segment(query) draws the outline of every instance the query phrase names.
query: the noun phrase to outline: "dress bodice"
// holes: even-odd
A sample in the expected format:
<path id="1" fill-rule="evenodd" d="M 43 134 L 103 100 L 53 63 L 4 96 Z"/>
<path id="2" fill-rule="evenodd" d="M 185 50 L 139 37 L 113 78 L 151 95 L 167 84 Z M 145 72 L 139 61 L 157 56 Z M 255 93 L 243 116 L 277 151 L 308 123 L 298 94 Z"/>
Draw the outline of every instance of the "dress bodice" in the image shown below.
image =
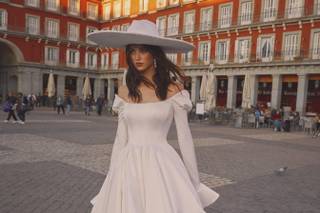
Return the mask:
<path id="1" fill-rule="evenodd" d="M 166 143 L 167 139 L 168 132 L 172 123 L 174 115 L 174 109 L 177 107 L 183 108 L 187 111 L 190 111 L 192 107 L 192 104 L 187 90 L 183 90 L 163 101 L 140 103 L 131 103 L 127 102 L 116 94 L 113 106 L 114 111 L 118 112 L 119 118 L 125 122 L 127 126 L 128 140 L 128 144 L 133 143 L 143 144 L 150 143 Z"/>

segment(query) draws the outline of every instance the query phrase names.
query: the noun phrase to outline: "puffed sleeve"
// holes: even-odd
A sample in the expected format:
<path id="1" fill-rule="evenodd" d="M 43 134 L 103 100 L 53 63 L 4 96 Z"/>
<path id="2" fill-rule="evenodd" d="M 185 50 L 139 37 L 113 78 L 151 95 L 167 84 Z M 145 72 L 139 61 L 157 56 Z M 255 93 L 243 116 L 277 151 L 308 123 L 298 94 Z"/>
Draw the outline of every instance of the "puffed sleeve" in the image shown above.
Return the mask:
<path id="1" fill-rule="evenodd" d="M 120 152 L 126 145 L 128 140 L 127 131 L 127 125 L 125 121 L 124 110 L 125 101 L 122 99 L 117 95 L 115 95 L 115 98 L 112 106 L 112 110 L 118 114 L 118 122 L 116 134 L 112 150 L 110 163 L 109 170 L 112 170 L 114 166 L 117 161 L 118 156 Z"/>
<path id="2" fill-rule="evenodd" d="M 214 202 L 219 196 L 219 194 L 200 182 L 199 174 L 197 164 L 197 160 L 196 158 L 194 145 L 192 136 L 188 121 L 188 112 L 190 112 L 192 108 L 192 104 L 188 90 L 181 90 L 180 94 L 176 94 L 172 99 L 174 111 L 174 119 L 176 127 L 178 140 L 179 145 L 182 156 L 183 161 L 192 182 L 198 194 L 203 207 L 207 206 Z"/>

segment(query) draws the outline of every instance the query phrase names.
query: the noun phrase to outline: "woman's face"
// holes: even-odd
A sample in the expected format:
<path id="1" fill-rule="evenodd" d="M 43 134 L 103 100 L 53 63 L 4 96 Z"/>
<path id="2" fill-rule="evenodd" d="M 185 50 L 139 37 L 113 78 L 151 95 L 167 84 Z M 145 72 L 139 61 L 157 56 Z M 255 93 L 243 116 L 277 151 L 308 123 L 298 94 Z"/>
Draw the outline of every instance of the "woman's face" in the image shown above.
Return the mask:
<path id="1" fill-rule="evenodd" d="M 134 45 L 130 46 L 130 57 L 133 64 L 138 71 L 143 72 L 147 71 L 151 69 L 154 69 L 153 57 L 151 53 L 147 50 L 147 48 L 142 45 Z"/>

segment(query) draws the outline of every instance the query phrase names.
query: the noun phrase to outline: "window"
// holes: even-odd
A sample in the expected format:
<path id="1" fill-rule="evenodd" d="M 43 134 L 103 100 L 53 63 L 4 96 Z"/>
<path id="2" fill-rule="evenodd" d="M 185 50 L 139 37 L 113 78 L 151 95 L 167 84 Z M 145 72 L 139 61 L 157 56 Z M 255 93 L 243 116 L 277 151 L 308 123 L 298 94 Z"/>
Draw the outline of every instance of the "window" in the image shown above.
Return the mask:
<path id="1" fill-rule="evenodd" d="M 109 66 L 109 53 L 102 53 L 101 56 L 101 68 L 103 69 L 107 69 Z"/>
<path id="2" fill-rule="evenodd" d="M 263 62 L 269 62 L 273 60 L 274 48 L 274 36 L 270 36 L 266 35 L 268 36 L 263 36 L 258 38 L 257 51 L 257 59 L 259 59 Z"/>
<path id="3" fill-rule="evenodd" d="M 312 34 L 313 37 L 312 40 L 312 59 L 320 59 L 320 31 L 317 31 Z"/>
<path id="4" fill-rule="evenodd" d="M 186 53 L 182 53 L 182 64 L 185 65 L 190 65 L 192 64 L 193 56 L 193 51 L 190 51 Z"/>
<path id="5" fill-rule="evenodd" d="M 177 64 L 177 54 L 175 53 L 167 53 L 166 55 L 167 57 L 172 63 Z"/>
<path id="6" fill-rule="evenodd" d="M 93 20 L 97 19 L 98 9 L 97 4 L 89 3 L 87 5 L 87 18 L 91 19 L 95 19 Z"/>
<path id="7" fill-rule="evenodd" d="M 315 0 L 314 3 L 315 3 L 314 7 L 314 11 L 315 15 L 320 15 L 320 0 Z"/>
<path id="8" fill-rule="evenodd" d="M 158 17 L 156 21 L 156 25 L 159 33 L 161 36 L 165 36 L 166 32 L 166 17 L 164 16 L 160 16 L 162 17 Z"/>
<path id="9" fill-rule="evenodd" d="M 39 0 L 25 0 L 25 4 L 28 6 L 33 7 L 39 7 Z"/>
<path id="10" fill-rule="evenodd" d="M 129 16 L 130 15 L 130 11 L 131 5 L 130 6 L 131 0 L 124 0 L 123 3 L 123 15 L 125 16 Z"/>
<path id="11" fill-rule="evenodd" d="M 139 12 L 147 12 L 148 10 L 148 0 L 139 0 Z"/>
<path id="12" fill-rule="evenodd" d="M 188 11 L 184 13 L 184 33 L 193 33 L 194 31 L 195 14 L 195 11 Z"/>
<path id="13" fill-rule="evenodd" d="M 277 15 L 278 0 L 264 0 L 263 4 L 262 17 L 264 22 L 273 21 L 276 19 Z"/>
<path id="14" fill-rule="evenodd" d="M 40 21 L 38 20 L 41 19 L 37 16 L 35 16 L 27 15 L 26 18 L 26 29 L 27 33 L 34 35 L 35 35 L 39 34 L 40 30 L 39 31 L 40 24 L 39 26 Z"/>
<path id="15" fill-rule="evenodd" d="M 213 8 L 211 7 L 207 8 L 203 8 L 201 9 L 200 24 L 200 31 L 207 31 L 211 30 L 212 26 L 212 22 Z"/>
<path id="16" fill-rule="evenodd" d="M 157 8 L 162 8 L 166 7 L 167 1 L 168 0 L 157 0 Z"/>
<path id="17" fill-rule="evenodd" d="M 208 41 L 204 41 L 206 42 L 200 42 L 199 45 L 199 52 L 198 50 L 199 55 L 198 56 L 200 64 L 209 64 L 210 62 L 211 43 Z"/>
<path id="18" fill-rule="evenodd" d="M 285 34 L 284 38 L 283 47 L 283 52 L 284 60 L 294 60 L 294 58 L 300 55 L 300 49 L 299 45 L 300 41 L 299 37 L 299 33 L 287 33 L 289 34 Z"/>
<path id="19" fill-rule="evenodd" d="M 45 49 L 45 63 L 49 65 L 57 65 L 59 61 L 59 49 L 56 47 L 52 47 L 46 46 Z"/>
<path id="20" fill-rule="evenodd" d="M 118 69 L 119 65 L 119 53 L 118 51 L 114 51 L 113 53 L 112 51 L 112 55 L 111 58 L 112 56 L 111 60 L 112 58 L 112 63 L 111 65 L 112 69 Z"/>
<path id="21" fill-rule="evenodd" d="M 71 49 L 67 49 L 66 59 L 67 63 L 67 66 L 72 67 L 79 67 L 80 55 L 79 51 L 77 50 Z"/>
<path id="22" fill-rule="evenodd" d="M 190 3 L 195 2 L 195 0 L 183 0 L 183 3 Z"/>
<path id="23" fill-rule="evenodd" d="M 169 36 L 176 35 L 178 34 L 179 26 L 179 14 L 177 13 L 175 14 L 173 14 L 169 15 L 168 20 L 167 35 Z"/>
<path id="24" fill-rule="evenodd" d="M 80 1 L 78 0 L 69 0 L 69 6 L 68 4 L 69 14 L 74 15 L 79 15 L 80 7 Z"/>
<path id="25" fill-rule="evenodd" d="M 68 39 L 71 41 L 78 41 L 79 39 L 79 25 L 74 23 L 68 23 Z"/>
<path id="26" fill-rule="evenodd" d="M 121 31 L 121 26 L 119 25 L 113 25 L 112 28 L 113 31 Z"/>
<path id="27" fill-rule="evenodd" d="M 251 0 L 249 1 L 245 0 L 247 1 L 243 1 L 241 2 L 240 11 L 240 25 L 244 25 L 251 24 L 252 16 L 252 2 Z"/>
<path id="28" fill-rule="evenodd" d="M 178 5 L 179 4 L 179 0 L 169 0 L 169 4 L 172 5 Z"/>
<path id="29" fill-rule="evenodd" d="M 121 1 L 119 0 L 117 0 L 113 2 L 113 17 L 115 18 L 119 18 L 121 15 Z"/>
<path id="30" fill-rule="evenodd" d="M 232 12 L 232 5 L 230 4 L 226 4 L 228 5 L 221 5 L 220 7 L 219 14 L 220 12 L 219 19 L 219 27 L 224 28 L 230 27 L 231 26 Z"/>
<path id="31" fill-rule="evenodd" d="M 103 19 L 105 20 L 109 20 L 110 19 L 111 7 L 111 3 L 107 3 L 103 5 Z"/>
<path id="32" fill-rule="evenodd" d="M 121 31 L 127 31 L 128 27 L 129 29 L 130 24 L 128 23 L 126 24 L 121 25 Z"/>
<path id="33" fill-rule="evenodd" d="M 58 38 L 59 36 L 59 21 L 54 19 L 47 19 L 46 26 L 46 35 L 51 38 Z"/>
<path id="34" fill-rule="evenodd" d="M 5 10 L 0 10 L 0 29 L 7 29 L 7 11 Z"/>
<path id="35" fill-rule="evenodd" d="M 86 64 L 86 68 L 93 69 L 95 69 L 97 66 L 97 54 L 92 52 L 87 52 L 86 54 L 86 58 L 85 62 Z"/>
<path id="36" fill-rule="evenodd" d="M 250 61 L 249 60 L 250 48 L 250 39 L 248 38 L 239 38 L 236 40 L 235 49 L 235 62 L 241 63 Z"/>
<path id="37" fill-rule="evenodd" d="M 302 16 L 303 14 L 304 7 L 303 2 L 305 0 L 287 0 L 287 8 L 286 10 L 287 18 L 297 18 Z"/>
<path id="38" fill-rule="evenodd" d="M 224 64 L 228 62 L 229 54 L 229 45 L 230 41 L 228 40 L 219 40 L 217 41 L 216 50 L 216 62 L 220 64 Z"/>
<path id="39" fill-rule="evenodd" d="M 88 26 L 87 29 L 86 37 L 87 39 L 87 43 L 92 44 L 96 44 L 93 42 L 89 41 L 87 37 L 89 33 L 93 32 L 97 30 L 97 28 Z"/>
<path id="40" fill-rule="evenodd" d="M 46 9 L 52 11 L 58 11 L 59 7 L 59 0 L 46 0 Z"/>

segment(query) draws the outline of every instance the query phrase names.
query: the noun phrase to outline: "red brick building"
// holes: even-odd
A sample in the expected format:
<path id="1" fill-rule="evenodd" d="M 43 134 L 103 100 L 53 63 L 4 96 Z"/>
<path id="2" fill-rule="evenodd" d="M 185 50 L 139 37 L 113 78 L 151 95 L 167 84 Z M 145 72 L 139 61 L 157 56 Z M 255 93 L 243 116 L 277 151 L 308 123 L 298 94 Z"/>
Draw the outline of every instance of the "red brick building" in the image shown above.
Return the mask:
<path id="1" fill-rule="evenodd" d="M 58 94 L 69 94 L 81 96 L 83 78 L 87 73 L 90 77 L 95 96 L 103 94 L 111 100 L 126 67 L 123 51 L 104 47 L 98 47 L 86 41 L 86 33 L 95 29 L 103 29 L 126 30 L 132 19 L 148 19 L 157 23 L 160 34 L 185 40 L 191 42 L 196 46 L 195 50 L 186 54 L 168 55 L 170 59 L 183 67 L 190 80 L 186 86 L 194 103 L 199 99 L 199 89 L 203 72 L 214 72 L 217 77 L 217 105 L 232 108 L 241 106 L 243 80 L 246 73 L 251 75 L 252 104 L 260 103 L 265 105 L 269 102 L 272 107 L 290 106 L 294 110 L 320 112 L 320 0 L 179 0 L 112 0 L 100 1 L 58 0 L 21 0 L 9 1 L 0 1 L 0 46 L 2 50 L 0 54 L 1 74 L 1 90 L 3 95 L 9 91 L 21 91 L 25 93 L 44 93 L 48 74 L 52 70 L 56 77 Z"/>

